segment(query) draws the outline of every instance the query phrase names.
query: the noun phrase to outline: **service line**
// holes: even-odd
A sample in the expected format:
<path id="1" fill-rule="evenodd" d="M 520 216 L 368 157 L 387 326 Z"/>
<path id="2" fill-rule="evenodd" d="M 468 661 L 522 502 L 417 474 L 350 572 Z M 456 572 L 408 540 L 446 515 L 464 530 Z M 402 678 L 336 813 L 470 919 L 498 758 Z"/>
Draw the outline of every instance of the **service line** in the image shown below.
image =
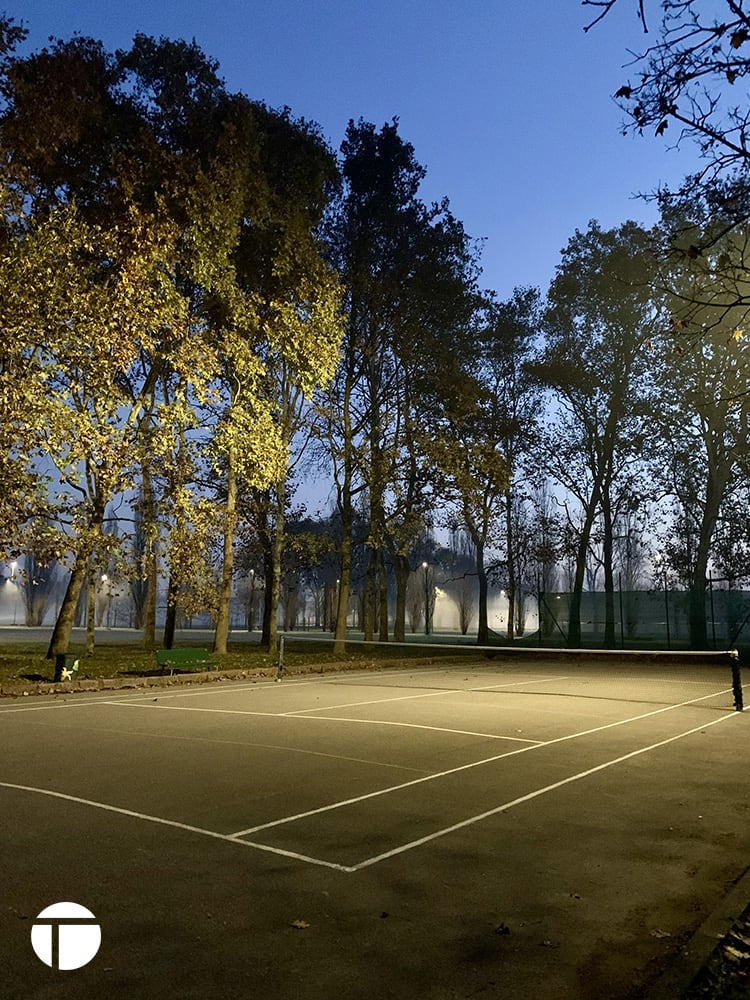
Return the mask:
<path id="1" fill-rule="evenodd" d="M 246 710 L 198 708 L 138 702 L 112 701 L 102 703 L 117 707 L 137 708 L 158 710 L 215 714 L 243 715 L 276 719 L 290 718 L 296 720 L 339 722 L 367 725 L 395 726 L 404 728 L 425 730 L 456 735 L 464 735 L 489 739 L 537 744 L 538 741 L 503 735 L 461 730 L 451 728 L 394 721 L 351 718 L 337 716 L 297 715 L 289 713 L 266 712 Z"/>
<path id="2" fill-rule="evenodd" d="M 290 823 L 316 815 L 338 809 L 377 797 L 389 794 L 430 781 L 437 780 L 458 773 L 498 761 L 505 758 L 577 739 L 681 708 L 689 706 L 716 696 L 716 692 L 678 704 L 664 707 L 632 717 L 546 741 L 528 745 L 396 785 L 386 787 L 378 790 L 268 822 L 236 832 L 230 836 L 239 838 L 267 829 Z"/>

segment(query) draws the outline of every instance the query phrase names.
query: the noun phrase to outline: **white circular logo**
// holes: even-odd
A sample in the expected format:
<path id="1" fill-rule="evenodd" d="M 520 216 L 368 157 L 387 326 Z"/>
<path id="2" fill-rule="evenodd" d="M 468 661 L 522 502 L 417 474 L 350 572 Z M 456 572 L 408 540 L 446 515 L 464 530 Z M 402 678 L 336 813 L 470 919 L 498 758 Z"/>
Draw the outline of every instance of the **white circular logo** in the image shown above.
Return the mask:
<path id="1" fill-rule="evenodd" d="M 38 915 L 31 931 L 31 941 L 33 949 L 40 960 L 52 968 L 60 970 L 71 970 L 81 968 L 90 962 L 98 952 L 101 942 L 101 929 L 93 913 L 79 904 L 71 902 L 60 902 L 47 907 Z"/>

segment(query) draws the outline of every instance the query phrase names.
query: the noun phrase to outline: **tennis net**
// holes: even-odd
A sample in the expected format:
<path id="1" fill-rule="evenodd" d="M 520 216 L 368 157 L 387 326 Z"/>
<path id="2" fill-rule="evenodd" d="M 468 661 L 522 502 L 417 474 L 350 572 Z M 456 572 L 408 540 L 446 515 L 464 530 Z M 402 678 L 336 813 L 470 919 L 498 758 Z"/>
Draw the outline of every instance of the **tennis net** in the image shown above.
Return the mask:
<path id="1" fill-rule="evenodd" d="M 515 695 L 573 697 L 664 704 L 687 704 L 719 710 L 744 710 L 742 667 L 736 651 L 669 651 L 569 649 L 511 646 L 493 647 L 446 643 L 372 643 L 347 639 L 345 658 L 337 663 L 325 663 L 316 657 L 318 669 L 367 669 L 367 676 L 357 678 L 357 683 L 416 688 L 486 691 Z M 284 667 L 284 651 L 294 652 L 297 664 L 305 649 L 321 651 L 312 637 L 283 635 L 280 645 L 280 668 Z M 330 645 L 331 640 L 316 640 Z"/>

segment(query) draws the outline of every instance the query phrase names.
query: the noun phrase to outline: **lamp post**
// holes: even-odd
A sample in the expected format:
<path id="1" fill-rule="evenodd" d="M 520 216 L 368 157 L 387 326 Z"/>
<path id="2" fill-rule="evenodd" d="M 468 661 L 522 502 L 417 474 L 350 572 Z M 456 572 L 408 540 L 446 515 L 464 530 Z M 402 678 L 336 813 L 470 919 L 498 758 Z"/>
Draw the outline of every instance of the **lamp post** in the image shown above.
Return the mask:
<path id="1" fill-rule="evenodd" d="M 429 599 L 428 576 L 428 562 L 423 561 L 422 566 L 424 574 L 424 591 L 425 613 L 425 636 L 429 635 L 430 630 L 429 617 Z"/>
<path id="2" fill-rule="evenodd" d="M 12 574 L 11 579 L 14 585 L 13 600 L 13 625 L 15 626 L 17 622 L 18 585 L 16 579 L 16 572 L 18 564 L 15 560 L 11 564 L 11 572 Z"/>

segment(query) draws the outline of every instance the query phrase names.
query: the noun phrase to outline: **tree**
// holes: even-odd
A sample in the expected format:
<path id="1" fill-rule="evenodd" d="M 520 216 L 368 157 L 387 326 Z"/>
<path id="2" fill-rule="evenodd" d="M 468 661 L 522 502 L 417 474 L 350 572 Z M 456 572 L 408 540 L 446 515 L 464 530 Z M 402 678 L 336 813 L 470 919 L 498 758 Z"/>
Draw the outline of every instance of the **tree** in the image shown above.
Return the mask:
<path id="1" fill-rule="evenodd" d="M 428 426 L 431 439 L 424 444 L 439 469 L 439 492 L 456 505 L 473 547 L 478 585 L 478 642 L 486 645 L 489 635 L 487 603 L 489 584 L 486 563 L 487 548 L 504 545 L 509 605 L 508 637 L 513 639 L 517 594 L 521 600 L 515 509 L 519 501 L 516 477 L 520 477 L 522 456 L 535 432 L 540 394 L 536 384 L 524 367 L 530 357 L 538 313 L 538 293 L 536 289 L 516 289 L 511 299 L 501 303 L 489 294 L 476 311 L 471 333 L 473 356 L 464 363 L 464 369 L 438 397 L 442 408 L 434 429 Z"/>
<path id="2" fill-rule="evenodd" d="M 56 510 L 62 521 L 61 549 L 73 550 L 72 573 L 49 650 L 59 673 L 69 641 L 72 619 L 91 555 L 103 544 L 104 511 L 115 494 L 131 489 L 141 457 L 143 414 L 154 411 L 155 391 L 163 376 L 183 379 L 199 396 L 212 376 L 211 358 L 196 328 L 190 325 L 188 304 L 177 279 L 176 266 L 182 233 L 146 176 L 153 167 L 155 143 L 147 116 L 139 112 L 133 89 L 119 90 L 122 67 L 93 40 L 78 38 L 12 63 L 7 73 L 6 106 L 1 124 L 7 189 L 16 194 L 5 217 L 10 236 L 4 261 L 6 296 L 3 324 L 23 361 L 27 394 L 36 386 L 37 460 L 48 456 L 56 462 Z M 163 436 L 151 439 L 151 455 L 168 450 L 171 400 L 162 400 L 155 422 Z"/>
<path id="3" fill-rule="evenodd" d="M 263 487 L 282 478 L 288 442 L 280 430 L 279 405 L 269 378 L 269 357 L 278 356 L 303 392 L 333 373 L 339 331 L 337 282 L 323 262 L 315 234 L 334 169 L 331 157 L 314 128 L 225 91 L 213 62 L 195 45 L 137 36 L 130 51 L 107 54 L 95 40 L 76 38 L 11 63 L 7 70 L 2 135 L 5 169 L 5 277 L 12 292 L 5 306 L 8 351 L 0 361 L 3 414 L 12 428 L 22 426 L 22 409 L 42 399 L 35 439 L 10 434 L 10 459 L 22 473 L 30 451 L 45 433 L 63 480 L 57 501 L 67 520 L 66 543 L 74 552 L 73 574 L 50 651 L 60 662 L 69 641 L 70 604 L 76 605 L 85 563 L 102 542 L 104 510 L 114 495 L 133 488 L 141 457 L 162 460 L 171 495 L 161 501 L 166 522 L 172 514 L 171 539 L 202 538 L 208 524 L 198 494 L 209 478 L 222 482 L 223 552 L 215 648 L 226 651 L 238 480 Z M 175 600 L 186 582 L 174 573 L 192 563 L 184 551 L 170 559 L 169 631 L 173 628 Z M 142 478 L 152 537 L 159 505 L 150 468 Z M 79 498 L 77 523 L 72 526 L 70 493 Z M 12 381 L 24 370 L 24 389 L 15 391 Z M 199 466 L 209 471 L 202 485 L 195 480 Z M 56 438 L 48 434 L 54 417 Z"/>
<path id="4" fill-rule="evenodd" d="M 475 561 L 473 544 L 467 532 L 454 525 L 450 534 L 450 543 L 445 567 L 447 576 L 443 582 L 443 586 L 453 601 L 458 611 L 459 625 L 462 635 L 467 634 L 475 615 L 476 601 Z"/>
<path id="5" fill-rule="evenodd" d="M 593 221 L 585 233 L 578 232 L 569 242 L 550 289 L 545 320 L 547 343 L 540 360 L 528 368 L 541 382 L 552 389 L 559 411 L 548 427 L 542 458 L 545 468 L 580 504 L 582 519 L 576 545 L 575 575 L 569 611 L 568 645 L 581 645 L 580 609 L 588 556 L 596 519 L 601 516 L 605 597 L 605 644 L 614 646 L 614 528 L 619 508 L 629 503 L 640 460 L 648 440 L 644 383 L 649 345 L 659 329 L 660 309 L 650 283 L 654 268 L 650 237 L 634 223 L 627 223 L 615 230 L 604 231 Z"/>
<path id="6" fill-rule="evenodd" d="M 636 57 L 637 77 L 621 86 L 615 95 L 628 115 L 629 123 L 624 129 L 642 132 L 652 129 L 657 136 L 667 135 L 670 124 L 675 124 L 679 130 L 677 142 L 687 139 L 696 143 L 707 164 L 691 184 L 743 167 L 750 156 L 749 139 L 750 109 L 737 91 L 750 73 L 750 15 L 737 0 L 727 0 L 717 5 L 709 5 L 699 0 L 663 0 L 659 5 L 663 11 L 658 41 Z M 601 13 L 586 31 L 608 13 L 617 0 L 583 0 L 584 5 L 601 8 Z M 639 15 L 646 29 L 646 4 L 640 0 Z"/>
<path id="7" fill-rule="evenodd" d="M 750 361 L 743 328 L 737 322 L 744 320 L 744 310 L 727 308 L 726 301 L 733 298 L 734 285 L 727 291 L 727 274 L 733 269 L 744 277 L 744 248 L 750 233 L 737 228 L 700 259 L 672 269 L 675 294 L 670 298 L 673 326 L 662 338 L 662 362 L 658 387 L 660 422 L 667 461 L 661 460 L 662 479 L 668 479 L 669 490 L 678 502 L 677 522 L 681 529 L 675 536 L 683 541 L 673 555 L 678 568 L 681 564 L 690 595 L 690 637 L 693 647 L 702 648 L 707 644 L 705 596 L 712 543 L 721 511 L 733 493 L 747 480 L 750 425 L 750 396 L 747 391 Z M 682 319 L 684 309 L 690 310 L 689 336 L 687 322 Z"/>
<path id="8" fill-rule="evenodd" d="M 278 605 L 282 557 L 285 546 L 285 519 L 288 477 L 302 457 L 309 438 L 310 401 L 314 390 L 331 382 L 337 366 L 342 329 L 340 312 L 341 294 L 338 278 L 324 259 L 323 246 L 317 231 L 338 178 L 334 159 L 315 127 L 292 118 L 288 111 L 278 114 L 257 105 L 254 109 L 261 141 L 260 163 L 268 192 L 268 214 L 261 220 L 248 218 L 242 223 L 235 261 L 241 293 L 257 302 L 258 322 L 252 342 L 256 358 L 263 368 L 253 405 L 255 421 L 262 403 L 270 420 L 270 428 L 255 427 L 255 433 L 267 442 L 276 438 L 279 458 L 270 476 L 242 474 L 243 486 L 263 491 L 271 483 L 265 498 L 272 504 L 266 554 L 266 608 L 263 637 L 271 649 L 276 644 L 276 609 Z M 225 576 L 228 552 L 225 547 Z"/>
<path id="9" fill-rule="evenodd" d="M 50 605 L 57 593 L 60 583 L 59 567 L 56 560 L 46 561 L 43 553 L 40 557 L 32 550 L 25 554 L 23 570 L 21 581 L 21 587 L 25 608 L 26 626 L 42 626 Z"/>
<path id="10" fill-rule="evenodd" d="M 372 638 L 377 615 L 381 640 L 388 639 L 388 597 L 386 553 L 395 567 L 396 586 L 395 638 L 404 638 L 410 547 L 429 517 L 428 478 L 416 431 L 421 410 L 439 379 L 448 380 L 450 368 L 439 372 L 439 362 L 450 359 L 449 342 L 460 350 L 467 316 L 472 308 L 474 257 L 469 239 L 445 202 L 428 206 L 419 199 L 419 187 L 425 175 L 412 146 L 399 136 L 397 120 L 377 130 L 371 123 L 350 121 L 342 148 L 343 189 L 330 214 L 328 233 L 332 259 L 344 284 L 345 331 L 341 363 L 330 393 L 320 401 L 321 431 L 329 445 L 343 533 L 336 640 L 339 651 L 345 635 L 351 573 L 354 513 L 359 498 L 363 498 L 369 522 L 367 575 L 364 626 L 365 636 Z"/>
<path id="11" fill-rule="evenodd" d="M 502 448 L 506 428 L 502 418 L 498 424 L 496 398 L 477 386 L 474 404 L 466 397 L 460 406 L 447 409 L 442 426 L 429 445 L 432 458 L 440 471 L 439 494 L 455 506 L 473 545 L 478 586 L 478 627 L 477 640 L 480 645 L 486 645 L 489 637 L 488 614 L 488 580 L 485 556 L 489 546 L 498 541 L 497 521 L 501 512 L 509 481 L 509 466 Z"/>
<path id="12" fill-rule="evenodd" d="M 106 505 L 119 492 L 132 486 L 133 470 L 139 459 L 139 420 L 149 395 L 153 370 L 143 360 L 158 357 L 158 331 L 179 329 L 183 324 L 182 303 L 162 277 L 169 262 L 170 231 L 132 211 L 130 226 L 121 225 L 115 232 L 86 224 L 75 207 L 60 209 L 46 219 L 34 220 L 2 263 L 5 295 L 0 323 L 25 346 L 18 353 L 24 363 L 27 391 L 36 395 L 38 405 L 30 422 L 36 435 L 36 460 L 46 456 L 54 462 L 56 518 L 61 527 L 58 555 L 73 548 L 74 558 L 70 580 L 49 649 L 60 670 L 69 641 L 74 612 L 90 556 L 103 544 Z"/>
<path id="13" fill-rule="evenodd" d="M 476 342 L 477 358 L 474 368 L 483 390 L 491 400 L 491 422 L 507 465 L 508 475 L 503 500 L 504 527 L 502 540 L 505 557 L 505 580 L 509 606 L 507 632 L 508 639 L 512 641 L 515 633 L 516 611 L 520 617 L 524 600 L 523 589 L 524 550 L 521 511 L 524 501 L 522 487 L 524 458 L 536 436 L 542 397 L 538 385 L 524 367 L 534 354 L 539 320 L 539 290 L 518 288 L 507 302 L 490 301 L 486 321 L 479 326 Z"/>

